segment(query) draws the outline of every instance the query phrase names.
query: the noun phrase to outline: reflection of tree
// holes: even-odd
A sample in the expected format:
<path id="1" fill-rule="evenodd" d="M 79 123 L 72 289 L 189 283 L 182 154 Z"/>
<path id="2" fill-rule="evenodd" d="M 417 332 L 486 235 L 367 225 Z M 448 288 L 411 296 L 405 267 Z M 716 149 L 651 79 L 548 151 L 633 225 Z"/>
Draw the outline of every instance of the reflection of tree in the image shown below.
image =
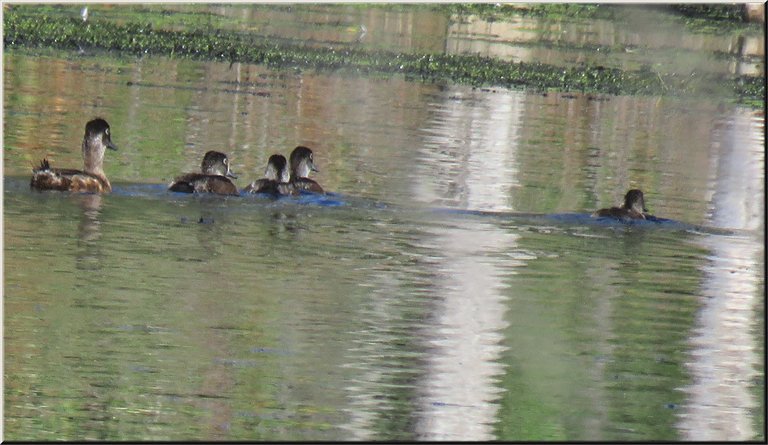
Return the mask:
<path id="1" fill-rule="evenodd" d="M 686 394 L 688 402 L 679 416 L 679 427 L 682 440 L 762 440 L 757 412 L 765 406 L 755 394 L 761 385 L 755 379 L 760 380 L 760 355 L 764 353 L 765 344 L 760 331 L 764 286 L 764 238 L 764 160 L 764 127 L 762 118 L 737 109 L 717 122 L 711 133 L 709 187 L 711 198 L 709 221 L 715 227 L 741 229 L 741 233 L 725 236 L 710 233 L 696 240 L 708 251 L 707 262 L 699 266 L 703 276 L 700 286 L 700 303 L 695 326 L 689 339 L 690 349 L 686 367 L 693 377 L 690 383 L 680 390 Z"/>
<path id="2" fill-rule="evenodd" d="M 420 414 L 415 428 L 419 440 L 492 440 L 496 437 L 492 426 L 500 411 L 497 382 L 507 371 L 506 364 L 499 362 L 503 352 L 507 290 L 506 279 L 510 267 L 523 267 L 525 262 L 511 259 L 504 253 L 515 249 L 519 236 L 493 224 L 464 221 L 461 226 L 432 228 L 429 243 L 440 247 L 431 256 L 435 259 L 432 271 L 434 292 L 439 296 L 431 312 L 434 318 L 429 330 L 421 336 L 429 352 L 424 361 L 424 376 L 420 384 Z M 487 96 L 481 102 L 475 94 L 464 95 L 462 90 L 449 87 L 440 93 L 442 104 L 434 107 L 433 116 L 424 126 L 424 139 L 419 145 L 419 172 L 412 181 L 413 195 L 419 200 L 437 205 L 494 211 L 511 210 L 508 199 L 509 189 L 516 185 L 519 177 L 517 170 L 518 140 L 524 106 L 522 94 Z"/>

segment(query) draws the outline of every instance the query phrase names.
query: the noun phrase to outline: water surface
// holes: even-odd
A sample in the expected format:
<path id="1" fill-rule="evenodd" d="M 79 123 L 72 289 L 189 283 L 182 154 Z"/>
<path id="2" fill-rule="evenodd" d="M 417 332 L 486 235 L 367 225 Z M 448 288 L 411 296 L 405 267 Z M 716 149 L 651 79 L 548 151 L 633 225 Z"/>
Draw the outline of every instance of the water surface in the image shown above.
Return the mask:
<path id="1" fill-rule="evenodd" d="M 405 79 L 267 69 L 260 66 L 157 58 L 12 50 L 4 54 L 4 430 L 6 439 L 23 440 L 764 440 L 764 186 L 764 114 L 717 99 L 548 94 L 414 82 Z M 240 187 L 261 176 L 268 156 L 301 144 L 313 147 L 320 172 L 313 177 L 334 194 L 274 200 L 256 196 L 220 198 L 169 193 L 164 188 L 179 173 L 196 170 L 207 149 L 228 152 Z M 105 167 L 115 191 L 105 196 L 30 191 L 30 168 L 46 156 L 54 166 L 79 167 L 83 124 L 97 114 L 109 120 L 119 152 L 108 152 Z M 627 188 L 643 188 L 651 213 L 673 220 L 670 224 L 625 224 L 595 221 L 587 215 L 596 208 L 618 204 Z M 408 14 L 395 16 L 409 29 Z"/>

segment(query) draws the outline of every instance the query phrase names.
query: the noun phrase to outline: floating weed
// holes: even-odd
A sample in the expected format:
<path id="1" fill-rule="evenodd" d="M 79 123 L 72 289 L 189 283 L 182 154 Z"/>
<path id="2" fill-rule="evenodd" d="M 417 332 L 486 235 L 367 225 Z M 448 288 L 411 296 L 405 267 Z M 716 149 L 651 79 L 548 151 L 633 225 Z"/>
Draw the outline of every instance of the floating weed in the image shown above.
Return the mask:
<path id="1" fill-rule="evenodd" d="M 26 16 L 6 10 L 4 42 L 6 46 L 52 47 L 71 50 L 100 49 L 137 55 L 155 55 L 259 64 L 277 68 L 289 67 L 322 70 L 350 70 L 370 74 L 400 74 L 425 81 L 449 81 L 477 86 L 497 86 L 546 90 L 597 92 L 606 94 L 653 95 L 708 94 L 712 89 L 701 85 L 716 85 L 730 89 L 738 100 L 752 104 L 761 102 L 765 91 L 762 79 L 734 76 L 702 76 L 695 84 L 676 74 L 659 74 L 649 69 L 625 70 L 590 64 L 565 68 L 541 63 L 511 62 L 474 55 L 426 54 L 409 54 L 386 51 L 368 51 L 356 48 L 312 47 L 288 43 L 277 43 L 248 33 L 219 30 L 178 30 L 156 29 L 149 24 L 136 22 L 123 24 L 93 20 L 85 23 L 77 18 L 45 15 Z"/>

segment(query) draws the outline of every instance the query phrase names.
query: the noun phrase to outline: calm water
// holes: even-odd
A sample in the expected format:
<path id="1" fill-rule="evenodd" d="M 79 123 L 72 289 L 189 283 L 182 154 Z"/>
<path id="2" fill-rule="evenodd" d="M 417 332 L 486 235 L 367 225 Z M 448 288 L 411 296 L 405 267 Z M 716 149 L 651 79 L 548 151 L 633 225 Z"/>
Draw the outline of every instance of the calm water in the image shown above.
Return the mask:
<path id="1" fill-rule="evenodd" d="M 411 82 L 400 77 L 378 78 L 171 59 L 12 50 L 4 54 L 4 438 L 11 440 L 764 440 L 764 113 L 709 99 L 542 94 Z M 227 151 L 241 187 L 261 176 L 269 154 L 289 151 L 299 143 L 313 147 L 320 171 L 315 178 L 333 195 L 280 199 L 199 197 L 165 192 L 175 175 L 197 169 L 205 150 Z M 97 114 L 109 120 L 119 152 L 108 152 L 105 167 L 115 191 L 105 196 L 31 192 L 28 186 L 31 167 L 47 156 L 54 166 L 79 167 L 83 124 Z M 379 19 L 382 29 L 407 29 L 426 13 L 347 12 L 349 23 L 317 7 L 294 20 L 294 37 L 306 39 L 306 22 L 337 24 L 326 39 L 342 42 L 364 16 L 371 47 L 402 46 L 410 35 L 415 51 L 429 51 L 433 32 L 374 33 Z M 628 226 L 595 222 L 587 214 L 598 207 L 616 205 L 629 187 L 643 188 L 651 212 L 674 222 Z M 277 9 L 274 23 L 290 22 L 291 13 Z M 653 30 L 631 38 L 643 42 L 659 35 Z M 441 37 L 443 44 L 457 34 L 449 28 Z M 120 19 L 121 8 L 105 10 Z"/>

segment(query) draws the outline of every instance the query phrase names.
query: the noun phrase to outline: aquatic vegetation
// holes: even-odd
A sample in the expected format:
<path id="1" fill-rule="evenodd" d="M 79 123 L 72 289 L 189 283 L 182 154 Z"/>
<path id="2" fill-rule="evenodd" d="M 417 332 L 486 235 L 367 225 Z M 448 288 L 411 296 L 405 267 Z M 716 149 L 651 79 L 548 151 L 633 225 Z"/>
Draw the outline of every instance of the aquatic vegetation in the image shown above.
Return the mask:
<path id="1" fill-rule="evenodd" d="M 687 78 L 673 74 L 659 74 L 648 69 L 626 70 L 590 64 L 573 67 L 562 67 L 541 63 L 510 62 L 476 55 L 412 54 L 388 51 L 376 51 L 347 47 L 313 47 L 295 43 L 279 42 L 245 32 L 204 29 L 181 30 L 157 29 L 150 24 L 133 22 L 123 24 L 94 20 L 84 22 L 78 18 L 45 14 L 21 14 L 15 8 L 5 12 L 4 41 L 5 46 L 51 47 L 68 50 L 104 50 L 137 55 L 153 55 L 260 64 L 272 67 L 323 70 L 345 70 L 373 74 L 400 74 L 425 81 L 448 81 L 480 86 L 524 87 L 543 91 L 550 90 L 596 92 L 611 94 L 645 94 L 652 95 L 707 94 L 711 89 L 701 85 L 730 86 L 736 97 L 743 101 L 763 99 L 764 85 L 744 77 L 703 75 L 694 82 Z"/>
<path id="2" fill-rule="evenodd" d="M 452 3 L 433 6 L 438 10 L 457 15 L 476 15 L 485 20 L 494 21 L 507 20 L 516 16 L 527 16 L 546 17 L 562 19 L 585 18 L 595 19 L 599 18 L 610 19 L 614 18 L 614 10 L 610 5 L 588 4 L 553 3 Z"/>
<path id="3" fill-rule="evenodd" d="M 734 31 L 759 33 L 764 29 L 764 23 L 751 22 L 747 21 L 747 15 L 744 3 L 736 3 L 732 4 L 674 4 L 666 6 L 676 13 L 676 22 L 681 23 L 692 32 L 705 33 L 715 33 L 720 34 Z"/>
<path id="4" fill-rule="evenodd" d="M 734 3 L 732 4 L 675 4 L 669 5 L 669 8 L 674 10 L 686 17 L 699 18 L 722 21 L 732 21 L 741 22 L 745 21 L 745 12 L 743 4 Z"/>

